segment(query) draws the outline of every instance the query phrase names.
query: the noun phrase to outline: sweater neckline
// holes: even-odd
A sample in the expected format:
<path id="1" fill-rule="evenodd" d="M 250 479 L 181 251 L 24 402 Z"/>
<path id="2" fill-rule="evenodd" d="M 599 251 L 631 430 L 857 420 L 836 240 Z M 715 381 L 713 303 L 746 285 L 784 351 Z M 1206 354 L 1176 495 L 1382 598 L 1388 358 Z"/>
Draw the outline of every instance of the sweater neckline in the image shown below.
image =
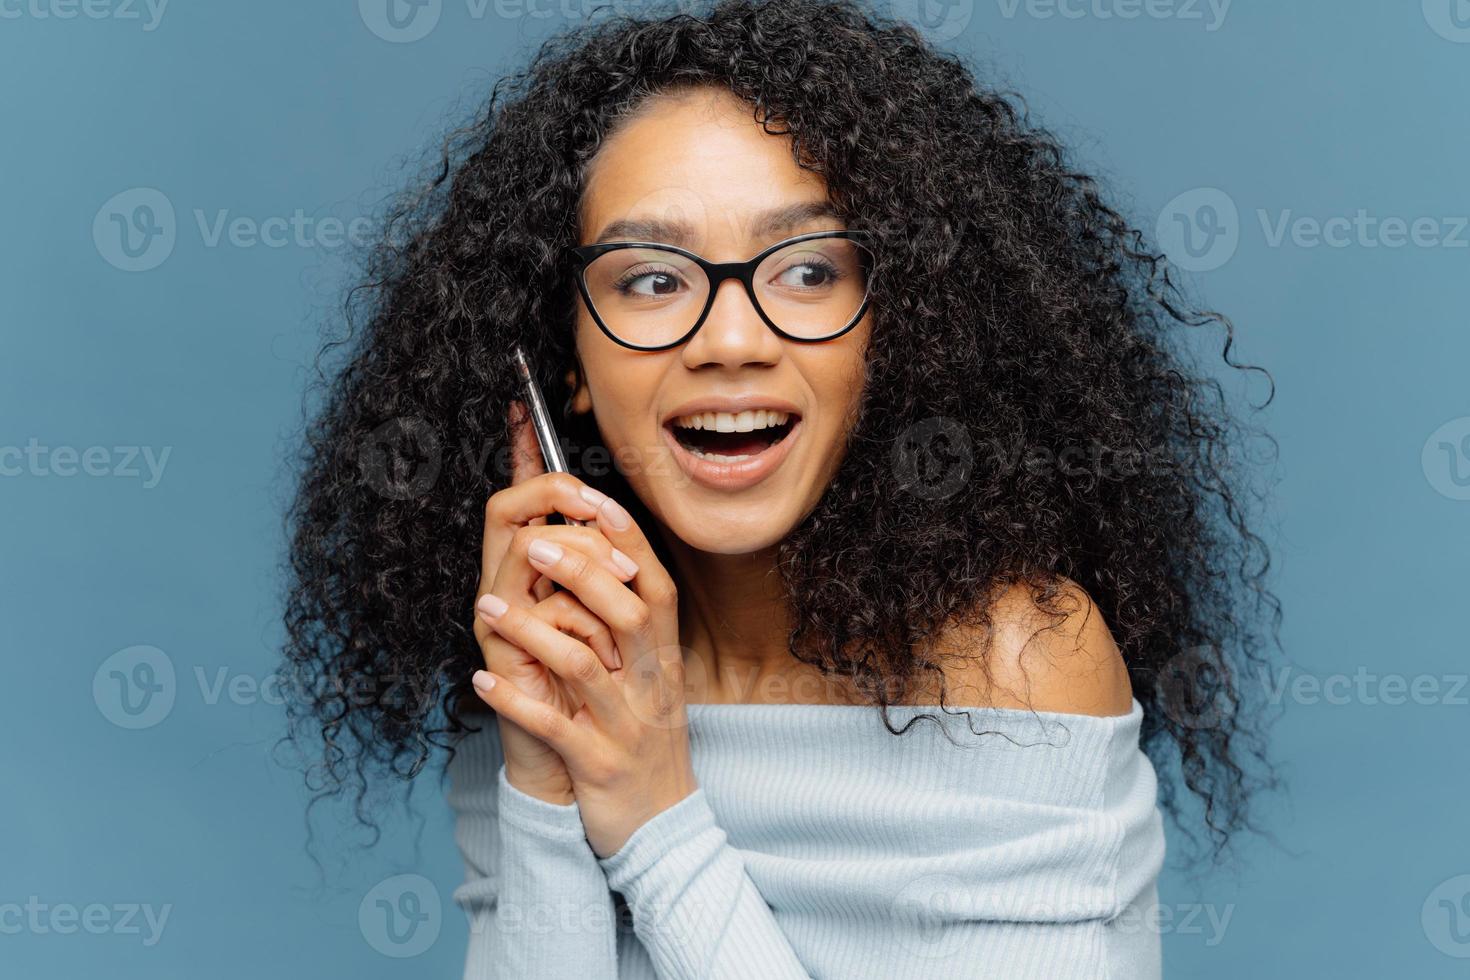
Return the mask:
<path id="1" fill-rule="evenodd" d="M 875 705 L 750 703 L 690 703 L 685 706 L 690 724 L 696 726 L 754 723 L 763 726 L 787 724 L 818 723 L 824 728 L 835 727 L 846 729 L 883 727 L 879 708 Z M 889 705 L 890 718 L 906 721 L 912 717 L 926 713 L 945 724 L 965 727 L 967 721 L 979 720 L 992 725 L 1054 727 L 1101 730 L 1137 727 L 1143 718 L 1142 704 L 1133 696 L 1128 714 L 1103 716 L 1002 707 L 959 705 Z"/>
<path id="2" fill-rule="evenodd" d="M 1136 759 L 1144 709 L 1134 697 L 1127 715 L 1103 716 L 997 707 L 914 705 L 890 705 L 890 731 L 876 706 L 836 704 L 686 704 L 690 745 L 701 764 L 700 777 L 731 791 L 724 781 L 748 779 L 747 768 L 731 762 L 760 759 L 753 778 L 764 782 L 783 772 L 814 780 L 819 772 L 867 772 L 885 785 L 921 791 L 979 785 L 976 779 L 988 780 L 986 792 L 1002 792 L 998 779 L 1020 780 L 1015 793 L 1044 801 L 1095 801 L 1110 773 L 1126 771 Z M 733 793 L 756 792 L 748 786 Z"/>

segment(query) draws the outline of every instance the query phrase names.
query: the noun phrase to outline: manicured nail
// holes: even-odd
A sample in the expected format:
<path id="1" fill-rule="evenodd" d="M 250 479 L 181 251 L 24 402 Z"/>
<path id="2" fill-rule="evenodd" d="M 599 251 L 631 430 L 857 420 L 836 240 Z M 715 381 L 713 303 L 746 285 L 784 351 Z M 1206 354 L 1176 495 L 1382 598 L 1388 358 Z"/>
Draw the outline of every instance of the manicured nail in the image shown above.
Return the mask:
<path id="1" fill-rule="evenodd" d="M 480 597 L 476 604 L 477 611 L 492 620 L 496 619 L 505 613 L 508 608 L 508 603 L 492 593 L 486 593 Z"/>
<path id="2" fill-rule="evenodd" d="M 579 494 L 584 500 L 595 507 L 600 506 L 603 501 L 607 499 L 606 495 L 595 489 L 585 485 L 579 488 Z"/>
<path id="3" fill-rule="evenodd" d="M 631 517 L 627 511 L 613 499 L 608 498 L 599 510 L 607 519 L 609 524 L 616 530 L 626 530 L 631 524 Z"/>
<path id="4" fill-rule="evenodd" d="M 542 540 L 536 540 L 531 543 L 528 549 L 530 559 L 541 564 L 553 564 L 563 556 L 563 548 L 553 543 Z"/>
<path id="5" fill-rule="evenodd" d="M 496 682 L 495 678 L 488 672 L 484 670 L 476 670 L 472 676 L 472 683 L 474 687 L 481 691 L 486 692 L 490 691 L 494 686 Z"/>
<path id="6" fill-rule="evenodd" d="M 638 574 L 638 566 L 631 558 L 616 548 L 611 549 L 612 560 L 623 570 L 625 574 L 632 576 Z"/>

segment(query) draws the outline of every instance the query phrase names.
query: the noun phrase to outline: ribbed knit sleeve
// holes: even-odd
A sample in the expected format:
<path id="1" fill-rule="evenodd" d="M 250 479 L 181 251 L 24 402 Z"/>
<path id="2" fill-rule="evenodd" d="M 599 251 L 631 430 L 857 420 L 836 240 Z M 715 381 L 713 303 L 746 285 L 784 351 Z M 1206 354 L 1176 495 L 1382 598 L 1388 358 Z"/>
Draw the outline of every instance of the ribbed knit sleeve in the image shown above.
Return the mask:
<path id="1" fill-rule="evenodd" d="M 661 980 L 728 980 L 758 977 L 768 980 L 810 978 L 745 869 L 739 854 L 726 843 L 726 834 L 719 828 L 702 789 L 649 820 L 632 835 L 619 851 L 600 861 L 610 887 L 624 894 L 632 913 L 635 933 L 644 945 Z"/>
<path id="2" fill-rule="evenodd" d="M 468 916 L 470 931 L 464 980 L 617 980 L 616 926 L 611 891 L 587 840 L 577 804 L 553 805 L 515 789 L 507 780 L 495 720 L 490 719 L 480 732 L 469 733 L 459 742 L 449 768 L 451 787 L 447 799 L 455 815 L 455 838 L 466 866 L 466 878 L 452 896 Z"/>

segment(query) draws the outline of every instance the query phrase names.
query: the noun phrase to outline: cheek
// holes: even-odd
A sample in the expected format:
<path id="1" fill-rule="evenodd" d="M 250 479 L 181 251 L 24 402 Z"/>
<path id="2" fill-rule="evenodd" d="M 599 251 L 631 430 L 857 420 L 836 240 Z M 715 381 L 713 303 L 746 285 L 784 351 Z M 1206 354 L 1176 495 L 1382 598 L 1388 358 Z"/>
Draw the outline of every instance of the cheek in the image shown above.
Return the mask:
<path id="1" fill-rule="evenodd" d="M 832 355 L 813 367 L 813 377 L 817 379 L 816 395 L 834 427 L 849 425 L 851 417 L 861 403 L 866 372 L 866 336 L 855 339 L 853 344 L 827 352 Z"/>
<path id="2" fill-rule="evenodd" d="M 592 324 L 589 329 L 597 336 L 579 336 L 578 348 L 597 426 L 608 449 L 615 452 L 622 446 L 646 447 L 659 445 L 659 433 L 652 399 L 658 387 L 661 370 L 658 358 L 617 349 Z"/>

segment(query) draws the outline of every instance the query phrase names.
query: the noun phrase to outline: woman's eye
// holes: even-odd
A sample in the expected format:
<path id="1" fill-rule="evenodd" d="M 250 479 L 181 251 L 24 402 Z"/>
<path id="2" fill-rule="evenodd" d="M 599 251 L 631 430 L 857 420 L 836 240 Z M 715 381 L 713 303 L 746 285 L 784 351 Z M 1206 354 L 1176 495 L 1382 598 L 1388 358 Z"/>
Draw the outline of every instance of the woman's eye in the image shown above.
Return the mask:
<path id="1" fill-rule="evenodd" d="M 785 269 L 777 279 L 779 285 L 803 289 L 819 288 L 830 284 L 834 278 L 835 269 L 826 263 L 812 261 L 798 263 Z"/>
<path id="2" fill-rule="evenodd" d="M 634 270 L 624 275 L 617 284 L 618 290 L 623 293 L 647 296 L 668 295 L 678 290 L 679 278 L 672 273 L 664 271 L 638 271 Z"/>

